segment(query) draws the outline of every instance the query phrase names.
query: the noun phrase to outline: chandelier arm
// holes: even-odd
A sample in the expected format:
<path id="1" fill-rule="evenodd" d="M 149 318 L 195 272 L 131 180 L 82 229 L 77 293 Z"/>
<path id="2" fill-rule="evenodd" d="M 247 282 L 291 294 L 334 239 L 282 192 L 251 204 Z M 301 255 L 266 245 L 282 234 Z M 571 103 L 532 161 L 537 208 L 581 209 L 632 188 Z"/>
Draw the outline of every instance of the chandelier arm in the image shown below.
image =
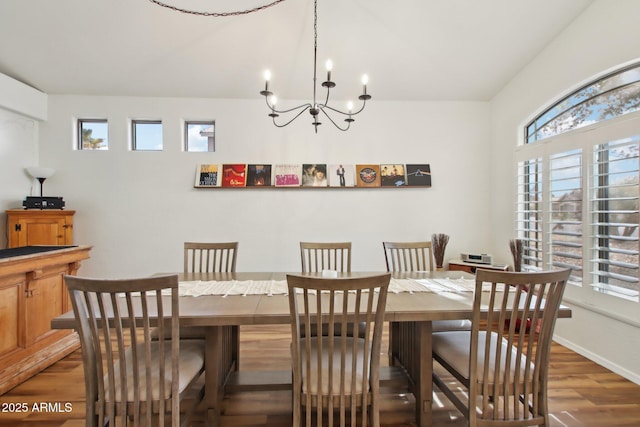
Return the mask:
<path id="1" fill-rule="evenodd" d="M 193 10 L 182 8 L 165 3 L 159 0 L 149 0 L 150 2 L 162 7 L 175 11 L 187 14 L 202 16 L 215 17 L 223 17 L 243 15 L 252 13 L 260 11 L 269 8 L 285 1 L 286 0 L 276 0 L 270 3 L 255 7 L 251 9 L 234 11 L 230 12 L 206 12 Z"/>
<path id="2" fill-rule="evenodd" d="M 360 109 L 354 112 L 345 112 L 325 104 L 321 104 L 318 106 L 322 109 L 324 109 L 325 108 L 335 112 L 343 115 L 350 116 L 356 115 L 363 111 L 365 107 L 367 101 L 363 101 L 363 103 Z"/>
<path id="3" fill-rule="evenodd" d="M 296 117 L 302 113 L 303 112 L 312 107 L 312 105 L 308 103 L 306 104 L 302 104 L 298 106 L 288 109 L 284 110 L 280 110 L 276 109 L 272 106 L 269 103 L 267 99 L 266 101 L 267 105 L 273 112 L 281 114 L 285 114 L 300 109 L 302 109 L 302 111 L 296 115 Z"/>
<path id="4" fill-rule="evenodd" d="M 331 88 L 327 86 L 326 95 L 324 104 L 319 104 L 323 106 L 324 107 L 325 105 L 326 107 L 329 101 L 330 94 L 330 90 Z"/>
<path id="5" fill-rule="evenodd" d="M 304 107 L 303 109 L 298 112 L 295 116 L 285 123 L 280 125 L 276 123 L 276 117 L 273 117 L 273 123 L 275 126 L 280 128 L 288 125 L 292 122 L 303 113 L 308 110 L 311 106 L 310 104 L 305 104 L 307 105 L 302 105 L 293 109 L 284 111 L 284 112 L 288 112 L 294 110 L 298 108 Z"/>
<path id="6" fill-rule="evenodd" d="M 320 110 L 329 120 L 336 128 L 342 131 L 346 131 L 349 129 L 351 122 L 347 122 L 347 126 L 344 128 L 340 127 L 329 115 L 324 109 L 325 108 L 320 108 Z M 328 109 L 335 110 L 331 108 L 330 108 Z"/>

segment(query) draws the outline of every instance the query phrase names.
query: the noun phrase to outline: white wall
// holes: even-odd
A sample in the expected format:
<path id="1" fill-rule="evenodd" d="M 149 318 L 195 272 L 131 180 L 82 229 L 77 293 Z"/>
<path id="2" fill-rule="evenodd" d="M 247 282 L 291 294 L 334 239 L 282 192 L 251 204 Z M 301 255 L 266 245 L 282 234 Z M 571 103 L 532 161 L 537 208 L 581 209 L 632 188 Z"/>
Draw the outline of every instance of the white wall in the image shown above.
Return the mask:
<path id="1" fill-rule="evenodd" d="M 38 165 L 38 138 L 39 120 L 46 119 L 47 107 L 47 95 L 5 75 L 0 74 L 0 225 L 0 248 L 5 248 L 7 244 L 5 209 L 21 208 L 21 201 L 34 190 L 34 186 L 37 182 L 26 173 L 25 168 Z M 39 187 L 35 190 L 39 195 Z"/>
<path id="2" fill-rule="evenodd" d="M 0 108 L 15 112 L 15 113 L 39 120 L 46 120 L 47 116 L 47 95 L 8 76 L 0 73 Z"/>
<path id="3" fill-rule="evenodd" d="M 491 132 L 493 168 L 490 180 L 492 191 L 490 222 L 494 241 L 502 242 L 515 236 L 515 172 L 514 149 L 522 137 L 522 128 L 533 117 L 562 96 L 609 70 L 623 64 L 640 59 L 640 39 L 637 32 L 637 23 L 640 16 L 640 2 L 633 0 L 610 1 L 600 0 L 595 2 L 509 83 L 491 102 Z M 572 320 L 560 320 L 557 324 L 556 335 L 559 340 L 574 349 L 597 360 L 611 369 L 640 384 L 640 330 L 637 325 L 630 325 L 593 312 L 573 304 L 574 316 Z M 508 257 L 508 247 L 499 246 L 491 249 L 499 256 Z"/>
<path id="4" fill-rule="evenodd" d="M 41 125 L 41 160 L 58 171 L 47 183 L 47 194 L 64 196 L 68 209 L 77 209 L 74 229 L 77 243 L 93 245 L 92 258 L 82 266 L 81 275 L 122 277 L 181 270 L 183 241 L 240 241 L 238 271 L 299 271 L 299 241 L 353 241 L 353 270 L 384 270 L 382 240 L 429 240 L 432 233 L 443 232 L 451 235 L 446 259 L 459 256 L 460 251 L 486 251 L 489 236 L 487 190 L 490 164 L 488 151 L 488 103 L 372 102 L 346 134 L 324 124 L 316 135 L 306 115 L 285 129 L 276 129 L 270 122 L 263 101 L 63 96 L 49 95 L 49 120 Z M 433 188 L 375 189 L 250 189 L 218 190 L 193 188 L 196 164 L 227 162 L 266 163 L 431 163 Z M 105 117 L 109 119 L 109 151 L 74 151 L 74 118 L 78 117 Z M 182 119 L 212 119 L 216 120 L 217 151 L 213 153 L 186 153 L 181 151 Z M 129 150 L 129 118 L 163 119 L 164 129 L 164 152 L 133 152 Z"/>
<path id="5" fill-rule="evenodd" d="M 26 172 L 24 167 L 38 165 L 38 122 L 31 118 L 0 108 L 0 237 L 0 248 L 5 248 L 7 244 L 5 209 L 21 208 L 21 203 L 25 196 L 29 195 L 32 189 L 39 193 L 39 187 L 33 187 L 34 182 Z"/>

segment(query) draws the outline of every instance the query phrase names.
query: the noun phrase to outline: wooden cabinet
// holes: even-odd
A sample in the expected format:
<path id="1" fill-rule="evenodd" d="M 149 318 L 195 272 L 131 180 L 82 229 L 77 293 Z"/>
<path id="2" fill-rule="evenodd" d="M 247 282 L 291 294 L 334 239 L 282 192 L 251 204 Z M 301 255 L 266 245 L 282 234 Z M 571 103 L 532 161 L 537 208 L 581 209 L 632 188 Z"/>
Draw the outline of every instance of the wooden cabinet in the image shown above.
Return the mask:
<path id="1" fill-rule="evenodd" d="M 0 323 L 2 330 L 0 337 L 0 395 L 77 349 L 79 345 L 77 335 L 71 330 L 52 330 L 50 324 L 52 319 L 72 309 L 63 278 L 66 274 L 75 275 L 82 260 L 89 258 L 89 246 L 78 246 L 59 249 L 50 249 L 36 253 L 28 253 L 42 248 L 17 248 L 0 250 Z"/>
<path id="2" fill-rule="evenodd" d="M 9 248 L 38 245 L 73 245 L 73 217 L 76 211 L 70 210 L 16 210 L 6 210 L 8 228 L 7 232 Z"/>
<path id="3" fill-rule="evenodd" d="M 449 261 L 449 265 L 448 269 L 451 271 L 464 271 L 471 274 L 475 274 L 477 269 L 483 269 L 504 271 L 508 271 L 509 268 L 508 265 L 497 265 L 472 263 L 459 260 L 453 260 Z"/>

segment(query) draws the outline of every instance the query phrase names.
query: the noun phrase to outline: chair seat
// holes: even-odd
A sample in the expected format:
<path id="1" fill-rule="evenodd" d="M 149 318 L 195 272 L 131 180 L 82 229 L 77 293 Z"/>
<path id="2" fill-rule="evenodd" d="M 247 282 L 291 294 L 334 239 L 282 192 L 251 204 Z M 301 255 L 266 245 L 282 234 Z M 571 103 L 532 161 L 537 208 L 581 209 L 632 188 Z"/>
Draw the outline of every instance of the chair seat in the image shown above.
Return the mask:
<path id="1" fill-rule="evenodd" d="M 180 369 L 179 382 L 179 394 L 183 392 L 204 369 L 204 360 L 205 342 L 201 340 L 180 340 L 179 365 Z M 152 399 L 157 400 L 160 396 L 160 353 L 161 349 L 158 340 L 150 343 L 154 357 L 151 361 Z M 172 373 L 171 368 L 172 363 L 171 352 L 171 340 L 164 343 L 165 368 L 164 395 L 168 400 L 171 396 Z M 134 382 L 130 379 L 133 373 L 133 353 L 132 348 L 128 348 L 125 353 L 126 363 L 126 375 L 130 378 L 127 382 L 129 386 L 127 390 L 127 401 L 134 401 Z M 115 399 L 116 403 L 122 401 L 122 393 L 120 385 L 120 364 L 116 362 L 114 366 L 115 372 L 116 394 Z M 145 366 L 143 344 L 138 344 L 138 366 Z M 143 401 L 147 399 L 145 388 L 140 386 L 140 400 Z M 140 381 L 146 381 L 146 372 L 140 372 Z"/>
<path id="2" fill-rule="evenodd" d="M 432 339 L 433 347 L 433 353 L 435 357 L 445 361 L 450 367 L 466 380 L 466 385 L 468 386 L 470 376 L 469 371 L 470 345 L 471 331 L 452 331 L 450 332 L 442 332 L 434 334 Z M 511 350 L 511 359 L 510 363 L 511 375 L 513 379 L 517 369 L 520 370 L 518 379 L 524 378 L 526 362 L 526 358 L 522 356 L 519 366 L 517 367 L 517 352 L 509 346 L 503 337 L 501 345 L 500 365 L 498 369 L 502 370 L 506 363 L 506 356 Z M 484 375 L 484 366 L 486 343 L 486 332 L 479 332 L 478 349 L 478 360 L 477 365 L 478 373 L 477 377 L 480 384 Z M 491 346 L 489 354 L 490 366 L 489 378 L 495 378 L 494 372 L 495 366 L 497 343 L 498 337 L 496 333 L 491 333 Z M 530 369 L 533 369 L 533 364 L 530 364 Z"/>
<path id="3" fill-rule="evenodd" d="M 302 373 L 302 388 L 303 393 L 319 394 L 325 396 L 329 394 L 329 374 L 328 370 L 329 362 L 329 357 L 333 357 L 333 363 L 334 369 L 332 381 L 332 394 L 336 396 L 341 394 L 340 374 L 341 354 L 342 338 L 336 338 L 334 341 L 334 350 L 333 355 L 330 355 L 329 348 L 330 337 L 322 337 L 322 351 L 323 367 L 321 381 L 322 392 L 318 393 L 318 377 L 319 373 L 316 369 L 311 369 L 311 375 L 308 379 L 306 370 L 303 366 Z M 363 393 L 363 375 L 364 346 L 365 340 L 360 338 L 346 337 L 346 347 L 348 350 L 345 355 L 345 365 L 344 378 L 346 378 L 342 386 L 344 390 L 345 395 Z M 311 343 L 311 367 L 317 366 L 319 337 L 314 337 L 310 339 Z M 351 382 L 352 374 L 352 357 L 353 353 L 350 350 L 354 345 L 354 340 L 357 347 L 356 377 L 354 393 L 352 393 L 352 386 Z M 304 344 L 301 348 L 301 356 L 302 360 L 306 360 L 306 350 Z M 368 388 L 365 392 L 369 392 Z"/>

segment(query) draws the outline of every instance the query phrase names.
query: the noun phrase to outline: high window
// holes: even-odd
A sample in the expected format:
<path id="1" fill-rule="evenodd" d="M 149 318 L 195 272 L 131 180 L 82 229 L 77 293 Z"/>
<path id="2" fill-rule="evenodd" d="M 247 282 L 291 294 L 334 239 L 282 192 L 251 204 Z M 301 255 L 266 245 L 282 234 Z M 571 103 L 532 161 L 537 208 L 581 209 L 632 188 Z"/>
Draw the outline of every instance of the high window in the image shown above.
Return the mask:
<path id="1" fill-rule="evenodd" d="M 78 135 L 77 148 L 79 150 L 108 150 L 108 123 L 106 119 L 78 119 L 77 124 L 78 128 L 77 137 Z"/>
<path id="2" fill-rule="evenodd" d="M 184 126 L 184 131 L 185 151 L 190 152 L 215 152 L 215 121 L 185 121 Z"/>
<path id="3" fill-rule="evenodd" d="M 554 104 L 525 128 L 525 144 L 518 147 L 516 153 L 518 171 L 516 221 L 517 236 L 524 241 L 523 270 L 541 270 L 565 267 L 573 269 L 567 296 L 618 316 L 636 319 L 640 300 L 640 242 L 639 238 L 640 216 L 640 66 L 636 65 L 600 79 Z"/>
<path id="4" fill-rule="evenodd" d="M 163 141 L 162 122 L 159 120 L 132 120 L 132 149 L 135 151 L 163 151 Z"/>

